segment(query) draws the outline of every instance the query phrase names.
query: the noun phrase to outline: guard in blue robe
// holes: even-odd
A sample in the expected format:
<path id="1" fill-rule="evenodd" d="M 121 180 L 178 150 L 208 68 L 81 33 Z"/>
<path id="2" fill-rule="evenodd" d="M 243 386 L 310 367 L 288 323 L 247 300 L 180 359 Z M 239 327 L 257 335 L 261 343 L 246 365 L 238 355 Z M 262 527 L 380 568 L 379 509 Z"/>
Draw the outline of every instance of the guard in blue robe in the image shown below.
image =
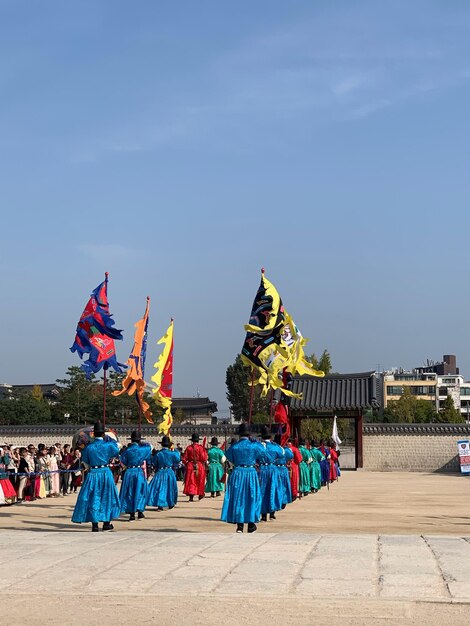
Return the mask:
<path id="1" fill-rule="evenodd" d="M 150 462 L 151 456 L 151 446 L 148 442 L 141 443 L 141 434 L 135 430 L 131 434 L 131 442 L 126 449 L 120 456 L 120 460 L 123 465 L 125 470 L 122 481 L 120 494 L 121 511 L 130 514 L 129 521 L 135 521 L 135 514 L 138 513 L 138 519 L 145 518 L 144 511 L 147 503 L 148 493 L 148 483 L 143 468 L 143 462 Z"/>
<path id="2" fill-rule="evenodd" d="M 281 508 L 284 509 L 286 505 L 292 502 L 292 491 L 289 471 L 286 464 L 294 459 L 294 455 L 292 451 L 289 447 L 283 447 L 284 454 L 282 458 L 277 460 L 275 464 L 279 471 L 281 487 Z M 274 438 L 274 443 L 280 446 L 281 440 L 282 439 L 280 434 L 276 434 Z"/>
<path id="3" fill-rule="evenodd" d="M 181 459 L 179 451 L 175 450 L 170 450 L 171 441 L 168 436 L 163 436 L 161 443 L 162 449 L 152 456 L 152 464 L 155 468 L 155 474 L 149 486 L 147 506 L 157 507 L 157 511 L 161 511 L 166 507 L 170 509 L 176 505 L 178 497 L 178 490 L 175 470 L 179 466 Z"/>
<path id="4" fill-rule="evenodd" d="M 275 512 L 282 508 L 282 496 L 283 488 L 281 482 L 280 474 L 276 464 L 284 458 L 284 451 L 282 447 L 271 441 L 271 435 L 266 427 L 263 426 L 260 435 L 264 449 L 264 457 L 260 464 L 261 511 L 261 521 L 267 521 L 268 512 L 271 520 L 276 519 Z"/>
<path id="5" fill-rule="evenodd" d="M 221 519 L 228 523 L 237 524 L 236 532 L 243 533 L 245 524 L 249 524 L 247 529 L 250 534 L 257 530 L 256 522 L 260 520 L 260 512 L 261 500 L 260 485 L 256 468 L 256 464 L 261 463 L 265 457 L 265 449 L 260 443 L 249 438 L 249 432 L 246 424 L 242 423 L 238 429 L 239 441 L 232 444 L 225 453 L 226 458 L 233 467 L 228 477 L 222 510 Z"/>
<path id="6" fill-rule="evenodd" d="M 104 441 L 104 426 L 98 421 L 94 425 L 94 440 L 85 447 L 82 453 L 81 462 L 88 470 L 77 499 L 72 518 L 73 523 L 92 522 L 92 532 L 99 532 L 98 522 L 103 522 L 103 531 L 113 531 L 112 519 L 119 517 L 121 510 L 118 492 L 114 482 L 112 473 L 109 464 L 111 459 L 119 455 L 119 448 L 115 441 Z"/>
<path id="7" fill-rule="evenodd" d="M 323 455 L 324 455 L 324 459 L 320 462 L 321 474 L 322 486 L 328 485 L 330 481 L 330 452 L 328 447 L 326 446 L 324 441 L 321 441 L 320 450 Z"/>

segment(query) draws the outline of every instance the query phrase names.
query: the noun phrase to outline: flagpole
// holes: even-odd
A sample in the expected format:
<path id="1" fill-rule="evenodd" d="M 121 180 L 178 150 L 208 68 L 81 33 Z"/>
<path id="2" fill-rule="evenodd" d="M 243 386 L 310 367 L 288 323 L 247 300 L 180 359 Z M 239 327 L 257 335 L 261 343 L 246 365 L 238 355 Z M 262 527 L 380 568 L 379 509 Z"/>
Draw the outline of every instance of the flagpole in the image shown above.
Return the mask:
<path id="1" fill-rule="evenodd" d="M 255 376 L 254 372 L 254 368 L 252 368 L 251 383 L 250 402 L 249 409 L 249 413 L 248 424 L 251 425 L 252 415 L 253 406 L 254 388 L 254 376 Z"/>
<path id="2" fill-rule="evenodd" d="M 107 373 L 108 365 L 109 364 L 105 363 L 103 369 L 103 423 L 103 427 L 106 428 L 106 400 L 107 380 Z"/>

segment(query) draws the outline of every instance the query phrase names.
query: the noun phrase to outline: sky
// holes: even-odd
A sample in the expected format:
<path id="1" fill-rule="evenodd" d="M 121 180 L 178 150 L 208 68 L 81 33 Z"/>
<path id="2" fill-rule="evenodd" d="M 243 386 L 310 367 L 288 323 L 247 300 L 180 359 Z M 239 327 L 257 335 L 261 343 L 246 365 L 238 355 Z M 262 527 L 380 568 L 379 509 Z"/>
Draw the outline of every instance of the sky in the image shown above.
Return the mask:
<path id="1" fill-rule="evenodd" d="M 262 266 L 304 335 L 310 338 L 307 353 L 329 350 L 334 369 L 343 373 L 421 365 L 425 359 L 455 353 L 464 376 L 470 377 L 469 323 L 470 291 L 466 283 L 469 253 L 470 7 L 466 2 L 273 0 L 257 2 L 123 0 L 42 1 L 17 2 L 0 0 L 0 182 L 1 232 L 0 383 L 51 383 L 80 360 L 70 351 L 79 317 L 91 291 L 108 271 L 111 312 L 126 338 L 117 344 L 118 360 L 125 361 L 132 347 L 133 325 L 144 311 L 146 295 L 152 297 L 146 379 L 159 352 L 156 342 L 175 317 L 174 396 L 207 395 L 226 411 L 225 372 L 240 350 Z"/>

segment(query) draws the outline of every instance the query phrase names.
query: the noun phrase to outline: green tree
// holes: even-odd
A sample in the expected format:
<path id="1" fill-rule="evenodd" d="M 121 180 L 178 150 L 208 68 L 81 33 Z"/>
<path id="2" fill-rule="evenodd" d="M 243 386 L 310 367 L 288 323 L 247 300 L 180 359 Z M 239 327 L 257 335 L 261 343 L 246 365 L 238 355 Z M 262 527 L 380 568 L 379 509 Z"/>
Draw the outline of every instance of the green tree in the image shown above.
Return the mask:
<path id="1" fill-rule="evenodd" d="M 39 402 L 31 396 L 26 396 L 12 400 L 8 399 L 0 401 L 0 424 L 7 425 L 35 424 L 48 423 L 51 419 L 51 414 L 49 405 L 45 402 Z"/>
<path id="2" fill-rule="evenodd" d="M 319 370 L 319 362 L 317 357 L 314 352 L 310 356 L 306 356 L 306 360 L 311 363 L 314 369 Z"/>
<path id="3" fill-rule="evenodd" d="M 54 421 L 61 422 L 65 421 L 64 414 L 70 414 L 69 421 L 78 423 L 89 422 L 91 423 L 102 416 L 102 389 L 96 380 L 94 375 L 88 380 L 83 370 L 77 366 L 70 366 L 67 371 L 65 379 L 57 379 L 56 382 L 60 390 L 59 401 L 52 409 L 52 416 Z"/>
<path id="4" fill-rule="evenodd" d="M 449 394 L 444 401 L 444 405 L 440 412 L 437 415 L 437 421 L 444 423 L 462 423 L 465 421 L 459 410 L 455 408 L 454 402 L 451 396 Z"/>
<path id="5" fill-rule="evenodd" d="M 251 377 L 250 368 L 242 363 L 241 355 L 237 355 L 234 363 L 227 368 L 226 375 L 227 396 L 234 419 L 239 421 L 248 419 L 250 406 L 251 387 L 250 385 Z M 252 415 L 261 414 L 265 416 L 265 422 L 269 417 L 269 398 L 260 396 L 260 387 L 256 386 L 253 393 Z"/>
<path id="6" fill-rule="evenodd" d="M 404 386 L 402 396 L 397 400 L 390 401 L 383 414 L 383 420 L 387 422 L 404 423 L 423 423 L 435 421 L 436 417 L 436 412 L 432 403 L 418 398 L 412 394 L 410 387 Z"/>
<path id="7" fill-rule="evenodd" d="M 332 367 L 331 358 L 329 352 L 325 349 L 322 354 L 318 365 L 318 369 L 324 372 L 326 376 L 327 375 L 331 373 Z"/>

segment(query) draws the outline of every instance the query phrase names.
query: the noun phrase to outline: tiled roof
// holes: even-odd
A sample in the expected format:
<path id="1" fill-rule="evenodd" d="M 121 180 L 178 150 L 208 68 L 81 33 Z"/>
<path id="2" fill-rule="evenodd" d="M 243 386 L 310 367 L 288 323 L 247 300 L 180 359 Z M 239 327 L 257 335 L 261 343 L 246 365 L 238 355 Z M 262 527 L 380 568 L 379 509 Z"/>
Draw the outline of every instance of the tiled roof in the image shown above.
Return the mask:
<path id="1" fill-rule="evenodd" d="M 290 406 L 291 410 L 307 411 L 312 410 L 347 410 L 379 408 L 380 402 L 380 384 L 375 372 L 371 372 L 336 375 L 332 375 L 321 378 L 306 376 L 293 378 L 291 390 L 295 393 L 301 393 L 302 397 L 298 399 L 292 398 Z"/>

